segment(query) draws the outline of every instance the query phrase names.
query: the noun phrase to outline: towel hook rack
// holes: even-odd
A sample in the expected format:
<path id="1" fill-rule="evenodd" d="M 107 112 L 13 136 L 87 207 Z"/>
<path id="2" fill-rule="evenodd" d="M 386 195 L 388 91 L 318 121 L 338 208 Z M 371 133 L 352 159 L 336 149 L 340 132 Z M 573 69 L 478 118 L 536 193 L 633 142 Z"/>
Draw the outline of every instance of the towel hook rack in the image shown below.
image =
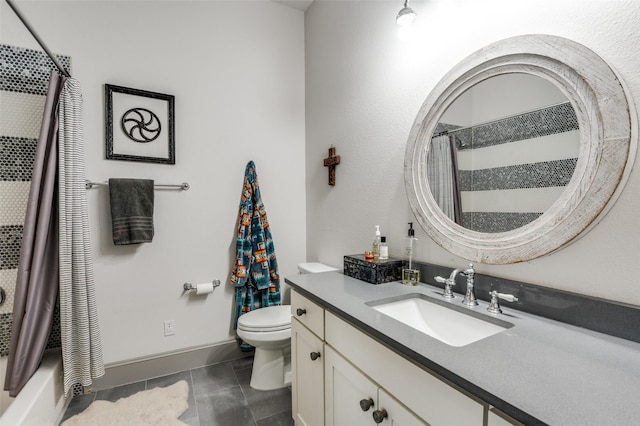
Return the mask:
<path id="1" fill-rule="evenodd" d="M 163 189 L 177 189 L 186 191 L 190 189 L 189 183 L 185 182 L 179 184 L 154 184 L 154 188 Z M 96 186 L 108 186 L 108 183 L 104 182 L 93 182 L 87 179 L 85 182 L 86 189 L 91 189 Z"/>

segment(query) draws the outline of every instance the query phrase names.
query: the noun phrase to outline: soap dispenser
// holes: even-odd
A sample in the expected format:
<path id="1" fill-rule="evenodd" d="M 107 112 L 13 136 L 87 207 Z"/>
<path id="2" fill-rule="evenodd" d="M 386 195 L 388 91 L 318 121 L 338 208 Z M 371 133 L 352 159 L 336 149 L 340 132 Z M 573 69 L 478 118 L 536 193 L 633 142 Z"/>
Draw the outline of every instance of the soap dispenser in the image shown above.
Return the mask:
<path id="1" fill-rule="evenodd" d="M 415 268 L 413 264 L 413 260 L 418 239 L 415 237 L 415 233 L 412 222 L 409 223 L 408 235 L 405 242 L 405 260 L 403 261 L 402 276 L 402 283 L 406 285 L 418 285 L 420 281 L 420 273 L 419 269 Z"/>
<path id="2" fill-rule="evenodd" d="M 372 245 L 372 251 L 375 259 L 378 259 L 380 254 L 380 248 L 381 238 L 380 225 L 376 225 L 375 227 L 376 229 Z"/>

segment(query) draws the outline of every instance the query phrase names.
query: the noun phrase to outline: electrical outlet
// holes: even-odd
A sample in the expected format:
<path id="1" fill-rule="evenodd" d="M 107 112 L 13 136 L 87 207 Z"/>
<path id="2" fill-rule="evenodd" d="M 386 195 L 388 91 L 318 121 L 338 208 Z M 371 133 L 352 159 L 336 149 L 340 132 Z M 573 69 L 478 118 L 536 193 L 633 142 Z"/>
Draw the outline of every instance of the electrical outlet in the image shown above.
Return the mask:
<path id="1" fill-rule="evenodd" d="M 175 335 L 175 320 L 165 320 L 164 323 L 164 335 L 166 336 Z"/>

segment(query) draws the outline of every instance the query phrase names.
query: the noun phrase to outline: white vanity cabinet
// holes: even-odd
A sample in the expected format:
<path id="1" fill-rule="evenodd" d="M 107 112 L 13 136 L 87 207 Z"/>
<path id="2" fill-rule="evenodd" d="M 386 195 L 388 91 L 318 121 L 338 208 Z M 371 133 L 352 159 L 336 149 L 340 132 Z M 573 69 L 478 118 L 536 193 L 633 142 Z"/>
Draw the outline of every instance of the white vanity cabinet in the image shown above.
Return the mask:
<path id="1" fill-rule="evenodd" d="M 372 380 L 385 392 L 401 403 L 418 416 L 421 421 L 432 426 L 449 426 L 453 425 L 484 426 L 484 413 L 486 405 L 481 403 L 460 391 L 381 344 L 330 312 L 325 312 L 325 337 L 326 345 L 334 349 Z M 409 421 L 405 424 L 421 424 Z M 383 404 L 383 398 L 378 403 Z"/>
<path id="2" fill-rule="evenodd" d="M 453 425 L 484 426 L 486 406 L 409 361 L 320 306 L 303 297 L 294 290 L 292 294 L 292 404 L 294 421 L 297 426 L 349 426 L 368 425 L 375 426 L 374 411 L 379 410 L 378 416 L 382 425 L 409 426 L 449 426 Z M 322 327 L 317 321 L 322 317 L 324 322 Z M 361 400 L 367 411 L 362 411 Z M 369 408 L 367 402 L 373 403 Z"/>
<path id="3" fill-rule="evenodd" d="M 325 351 L 325 426 L 332 426 L 373 426 L 377 423 L 400 426 L 428 426 L 385 391 L 327 345 Z"/>
<path id="4" fill-rule="evenodd" d="M 292 415 L 297 426 L 324 426 L 324 309 L 293 291 L 291 295 L 292 320 L 291 329 L 292 394 Z"/>

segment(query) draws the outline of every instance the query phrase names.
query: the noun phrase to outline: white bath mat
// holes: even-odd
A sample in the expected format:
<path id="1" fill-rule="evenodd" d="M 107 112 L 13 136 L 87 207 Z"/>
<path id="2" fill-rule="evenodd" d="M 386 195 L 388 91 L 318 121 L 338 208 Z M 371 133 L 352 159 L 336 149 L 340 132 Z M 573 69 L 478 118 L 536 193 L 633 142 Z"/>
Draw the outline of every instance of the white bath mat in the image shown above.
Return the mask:
<path id="1" fill-rule="evenodd" d="M 129 397 L 120 399 L 115 402 L 96 400 L 81 413 L 74 416 L 63 422 L 61 426 L 118 426 L 125 425 L 148 426 L 158 426 L 185 425 L 177 418 L 188 409 L 187 399 L 189 392 L 189 387 L 186 381 L 182 380 L 172 385 L 164 388 L 155 388 L 137 393 Z"/>

